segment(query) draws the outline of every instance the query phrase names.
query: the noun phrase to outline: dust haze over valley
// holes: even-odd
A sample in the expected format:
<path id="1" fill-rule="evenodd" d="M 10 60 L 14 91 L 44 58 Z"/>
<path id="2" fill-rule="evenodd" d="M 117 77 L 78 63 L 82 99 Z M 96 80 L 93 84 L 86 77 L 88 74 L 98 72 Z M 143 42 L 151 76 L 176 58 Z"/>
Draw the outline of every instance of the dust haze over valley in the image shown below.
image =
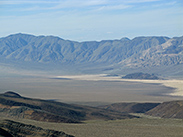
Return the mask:
<path id="1" fill-rule="evenodd" d="M 182 135 L 182 116 L 183 110 L 182 105 L 183 93 L 182 95 L 183 78 L 182 80 L 183 72 L 182 65 L 183 57 L 183 37 L 176 37 L 172 38 L 164 37 L 137 37 L 133 39 L 108 40 L 97 42 L 79 42 L 64 40 L 58 37 L 50 36 L 37 36 L 25 34 L 14 34 L 0 39 L 0 94 L 0 135 L 20 135 L 25 136 L 28 134 L 31 136 L 50 136 L 54 135 L 58 136 L 77 136 L 81 137 L 90 136 L 118 137 L 119 136 L 145 136 L 150 135 L 155 136 Z M 131 79 L 123 79 L 128 77 L 129 75 Z"/>
<path id="2" fill-rule="evenodd" d="M 109 0 L 49 0 L 43 1 L 31 0 L 0 0 L 0 54 L 0 137 L 52 136 L 61 137 L 146 137 L 159 137 L 166 136 L 177 137 L 183 135 L 183 22 L 183 1 L 179 0 L 117 0 L 113 1 Z"/>
<path id="3" fill-rule="evenodd" d="M 0 79 L 1 83 L 1 92 L 9 90 L 16 91 L 26 96 L 47 99 L 52 99 L 60 101 L 76 103 L 88 102 L 99 103 L 130 102 L 160 102 L 181 99 L 182 93 L 182 78 L 183 74 L 182 65 L 183 57 L 182 53 L 183 37 L 176 37 L 172 38 L 164 37 L 137 37 L 131 40 L 127 38 L 123 38 L 119 40 L 109 40 L 97 42 L 96 41 L 84 42 L 80 42 L 65 40 L 58 37 L 50 36 L 37 36 L 25 34 L 15 34 L 0 39 L 1 48 L 0 51 L 1 66 L 0 68 L 2 77 Z M 144 72 L 157 75 L 163 78 L 162 80 L 143 80 L 139 81 L 135 80 L 125 80 L 121 77 L 132 72 Z M 171 81 L 171 79 L 178 79 L 179 81 Z"/>

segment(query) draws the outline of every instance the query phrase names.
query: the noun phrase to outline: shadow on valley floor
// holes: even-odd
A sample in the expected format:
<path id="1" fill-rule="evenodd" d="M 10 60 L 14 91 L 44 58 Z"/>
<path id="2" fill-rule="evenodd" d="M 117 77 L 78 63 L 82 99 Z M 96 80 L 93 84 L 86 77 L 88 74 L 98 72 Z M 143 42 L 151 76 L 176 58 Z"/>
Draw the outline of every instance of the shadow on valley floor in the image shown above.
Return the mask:
<path id="1" fill-rule="evenodd" d="M 0 92 L 2 93 L 9 90 L 18 91 L 21 95 L 30 97 L 35 98 L 40 98 L 50 100 L 57 100 L 63 102 L 72 103 L 72 102 L 76 103 L 83 102 L 106 102 L 107 104 L 121 102 L 159 102 L 182 99 L 182 97 L 178 97 L 168 96 L 166 94 L 174 92 L 173 88 L 163 86 L 163 85 L 155 83 L 141 83 L 137 82 L 117 81 L 95 81 L 77 80 L 61 79 L 63 80 L 58 79 L 38 78 L 22 77 L 24 78 L 18 77 L 6 77 L 4 78 L 0 78 Z"/>

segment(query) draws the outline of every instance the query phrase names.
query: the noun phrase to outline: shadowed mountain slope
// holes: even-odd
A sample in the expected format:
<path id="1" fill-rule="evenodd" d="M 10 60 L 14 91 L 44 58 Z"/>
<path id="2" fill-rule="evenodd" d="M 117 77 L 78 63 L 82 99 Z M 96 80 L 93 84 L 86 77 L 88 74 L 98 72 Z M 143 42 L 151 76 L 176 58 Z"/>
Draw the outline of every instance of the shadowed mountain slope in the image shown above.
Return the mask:
<path id="1" fill-rule="evenodd" d="M 183 101 L 182 100 L 178 101 L 172 101 L 160 103 L 116 103 L 108 105 L 102 106 L 99 107 L 107 110 L 111 110 L 119 112 L 134 113 L 145 113 L 145 114 L 157 117 L 166 118 L 174 118 L 183 119 Z"/>
<path id="2" fill-rule="evenodd" d="M 74 123 L 78 123 L 85 120 L 98 119 L 108 120 L 111 119 L 119 119 L 132 118 L 135 116 L 132 116 L 126 113 L 122 114 L 122 113 L 113 112 L 109 110 L 106 110 L 98 108 L 83 106 L 66 104 L 64 103 L 53 101 L 42 100 L 38 99 L 34 99 L 23 97 L 19 95 L 16 93 L 10 92 L 6 92 L 8 93 L 0 94 L 0 112 L 3 114 L 15 117 L 17 117 L 36 120 L 39 121 L 55 122 Z M 16 95 L 17 96 L 12 96 L 12 95 Z"/>
<path id="3" fill-rule="evenodd" d="M 159 105 L 156 107 L 146 112 L 146 114 L 153 116 L 155 116 L 165 118 L 174 118 L 183 119 L 183 101 L 172 101 L 168 102 L 164 102 Z"/>
<path id="4" fill-rule="evenodd" d="M 120 112 L 124 113 L 122 112 L 131 113 L 144 113 L 154 108 L 155 107 L 161 103 L 114 103 L 114 104 L 102 106 L 100 106 L 100 108 L 104 108 L 104 109 L 116 111 Z"/>

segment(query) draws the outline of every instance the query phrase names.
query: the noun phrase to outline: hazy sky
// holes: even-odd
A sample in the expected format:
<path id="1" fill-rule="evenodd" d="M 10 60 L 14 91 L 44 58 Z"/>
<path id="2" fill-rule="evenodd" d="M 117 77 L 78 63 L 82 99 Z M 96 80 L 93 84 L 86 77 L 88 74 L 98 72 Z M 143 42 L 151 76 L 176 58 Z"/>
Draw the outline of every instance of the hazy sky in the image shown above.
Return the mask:
<path id="1" fill-rule="evenodd" d="M 149 36 L 153 35 L 160 36 L 160 35 L 172 37 L 177 36 L 183 36 L 183 0 L 0 0 L 0 37 L 3 37 L 12 34 L 21 32 L 36 35 L 54 35 L 66 39 L 80 41 L 96 40 L 109 39 L 119 39 L 125 37 L 133 38 L 137 36 Z"/>

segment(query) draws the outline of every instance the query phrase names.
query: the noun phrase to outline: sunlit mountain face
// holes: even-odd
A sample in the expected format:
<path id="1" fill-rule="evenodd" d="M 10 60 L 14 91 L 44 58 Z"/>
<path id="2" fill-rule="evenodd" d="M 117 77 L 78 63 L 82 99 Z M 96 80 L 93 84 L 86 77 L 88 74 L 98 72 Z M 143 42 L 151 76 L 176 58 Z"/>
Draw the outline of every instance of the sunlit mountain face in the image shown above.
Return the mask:
<path id="1" fill-rule="evenodd" d="M 87 68 L 92 69 L 90 68 L 95 68 L 106 71 L 120 71 L 120 69 L 145 69 L 149 71 L 154 70 L 158 70 L 162 71 L 166 68 L 167 72 L 174 71 L 175 67 L 178 71 L 175 73 L 182 74 L 179 69 L 183 63 L 183 37 L 177 37 L 171 38 L 160 36 L 162 37 L 137 37 L 131 40 L 127 38 L 123 38 L 118 40 L 103 40 L 98 42 L 96 41 L 76 42 L 76 41 L 65 40 L 61 38 L 53 36 L 37 36 L 19 33 L 5 37 L 0 39 L 0 58 L 5 64 L 11 60 L 16 61 L 20 61 L 29 64 L 34 63 L 41 64 L 48 64 L 53 63 L 57 66 L 60 65 L 64 66 L 68 65 L 80 67 L 80 70 Z M 51 65 L 46 65 L 49 67 Z M 31 69 L 31 67 L 28 68 Z"/>

